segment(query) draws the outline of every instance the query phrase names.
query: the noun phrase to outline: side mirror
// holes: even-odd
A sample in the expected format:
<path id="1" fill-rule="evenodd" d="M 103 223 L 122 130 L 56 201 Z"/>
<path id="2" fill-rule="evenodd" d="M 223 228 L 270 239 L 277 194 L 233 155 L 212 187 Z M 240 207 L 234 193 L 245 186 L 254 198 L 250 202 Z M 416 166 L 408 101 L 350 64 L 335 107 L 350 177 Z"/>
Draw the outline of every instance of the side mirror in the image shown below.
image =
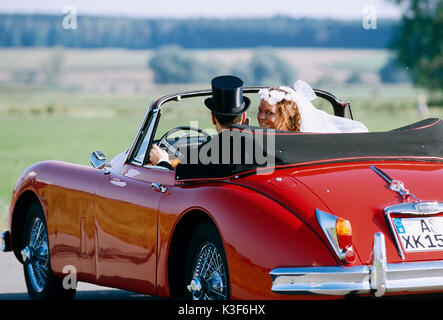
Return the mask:
<path id="1" fill-rule="evenodd" d="M 97 151 L 92 152 L 91 156 L 90 157 L 90 162 L 93 167 L 97 169 L 102 169 L 105 167 L 106 163 L 106 157 L 103 152 L 97 150 Z"/>

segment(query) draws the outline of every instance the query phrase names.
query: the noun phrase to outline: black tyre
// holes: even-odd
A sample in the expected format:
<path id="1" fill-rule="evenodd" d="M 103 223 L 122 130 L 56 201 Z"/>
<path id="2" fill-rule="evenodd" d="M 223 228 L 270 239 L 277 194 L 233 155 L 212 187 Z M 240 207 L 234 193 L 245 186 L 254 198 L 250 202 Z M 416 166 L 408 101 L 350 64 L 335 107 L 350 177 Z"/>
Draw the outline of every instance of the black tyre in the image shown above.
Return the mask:
<path id="1" fill-rule="evenodd" d="M 228 300 L 230 296 L 229 277 L 226 258 L 221 239 L 215 227 L 209 224 L 201 224 L 196 228 L 190 243 L 186 259 L 185 274 L 185 286 L 186 298 L 196 300 Z"/>
<path id="2" fill-rule="evenodd" d="M 75 289 L 64 289 L 62 284 L 63 280 L 53 275 L 50 264 L 49 246 L 47 228 L 45 217 L 42 209 L 39 203 L 35 202 L 30 205 L 26 218 L 22 242 L 22 247 L 23 267 L 28 293 L 32 300 L 72 299 L 75 293 Z"/>

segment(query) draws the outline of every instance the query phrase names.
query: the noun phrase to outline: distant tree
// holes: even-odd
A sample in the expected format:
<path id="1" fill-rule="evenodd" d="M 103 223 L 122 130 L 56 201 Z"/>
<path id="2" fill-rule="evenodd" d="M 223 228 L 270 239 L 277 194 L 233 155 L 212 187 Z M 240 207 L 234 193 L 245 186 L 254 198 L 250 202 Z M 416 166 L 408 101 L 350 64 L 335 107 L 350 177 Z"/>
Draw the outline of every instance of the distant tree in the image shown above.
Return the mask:
<path id="1" fill-rule="evenodd" d="M 283 47 L 312 47 L 385 48 L 397 21 L 393 20 L 384 20 L 379 22 L 384 26 L 375 32 L 368 32 L 362 27 L 360 21 L 344 21 L 328 19 L 320 19 L 295 18 L 280 16 L 247 19 L 241 18 L 217 19 L 212 18 L 170 19 L 115 17 L 80 15 L 77 22 L 79 30 L 69 29 L 64 29 L 62 24 L 63 16 L 55 14 L 0 14 L 0 47 L 19 46 L 56 46 L 89 48 L 106 47 L 121 47 L 134 49 L 149 48 L 158 48 L 165 45 L 176 44 L 184 48 L 257 48 L 262 46 Z"/>
<path id="2" fill-rule="evenodd" d="M 168 83 L 197 83 L 210 82 L 211 79 L 219 73 L 216 64 L 212 64 L 200 62 L 178 46 L 167 46 L 156 50 L 153 56 L 148 63 L 148 66 L 153 70 L 155 83 L 163 84 Z"/>
<path id="3" fill-rule="evenodd" d="M 350 75 L 346 80 L 345 82 L 349 84 L 355 84 L 362 83 L 363 81 L 359 73 L 354 71 Z"/>
<path id="4" fill-rule="evenodd" d="M 237 64 L 233 66 L 229 73 L 238 77 L 243 80 L 243 81 L 246 86 L 250 86 L 257 85 L 252 74 L 251 67 L 250 69 L 250 64 L 240 63 L 242 64 Z"/>
<path id="5" fill-rule="evenodd" d="M 279 57 L 270 49 L 258 49 L 255 53 L 252 59 L 251 64 L 251 72 L 253 77 L 256 84 L 265 85 L 291 85 L 295 80 L 296 74 L 292 67 L 285 61 Z"/>
<path id="6" fill-rule="evenodd" d="M 393 57 L 389 58 L 385 65 L 380 69 L 378 73 L 380 77 L 380 80 L 384 83 L 399 83 L 410 82 L 410 78 L 406 68 L 404 67 L 399 66 L 399 65 Z"/>
<path id="7" fill-rule="evenodd" d="M 234 67 L 231 73 L 243 79 L 246 85 L 265 85 L 269 86 L 292 85 L 296 78 L 296 73 L 292 67 L 287 62 L 276 55 L 271 48 L 260 48 L 255 51 L 250 63 L 247 65 L 238 65 Z"/>
<path id="8" fill-rule="evenodd" d="M 326 86 L 329 86 L 338 82 L 338 80 L 334 77 L 329 74 L 326 74 L 322 76 L 315 82 L 315 86 L 319 88 L 322 88 Z"/>
<path id="9" fill-rule="evenodd" d="M 396 53 L 396 58 L 399 64 L 407 68 L 414 84 L 432 90 L 443 90 L 443 0 L 393 0 L 399 4 L 405 5 L 406 9 L 403 15 L 394 40 L 392 46 Z"/>

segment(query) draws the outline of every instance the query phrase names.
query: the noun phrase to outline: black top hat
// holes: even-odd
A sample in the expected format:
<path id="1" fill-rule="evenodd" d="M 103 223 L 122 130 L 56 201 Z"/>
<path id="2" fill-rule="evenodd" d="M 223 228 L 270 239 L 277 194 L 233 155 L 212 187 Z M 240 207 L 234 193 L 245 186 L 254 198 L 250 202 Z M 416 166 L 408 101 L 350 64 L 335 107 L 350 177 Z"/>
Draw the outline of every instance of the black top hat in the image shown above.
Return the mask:
<path id="1" fill-rule="evenodd" d="M 248 109 L 250 105 L 250 99 L 243 96 L 243 82 L 240 78 L 233 76 L 226 75 L 224 76 L 218 76 L 211 81 L 212 89 L 212 98 L 205 99 L 204 103 L 214 114 L 224 116 L 235 116 L 240 115 Z"/>

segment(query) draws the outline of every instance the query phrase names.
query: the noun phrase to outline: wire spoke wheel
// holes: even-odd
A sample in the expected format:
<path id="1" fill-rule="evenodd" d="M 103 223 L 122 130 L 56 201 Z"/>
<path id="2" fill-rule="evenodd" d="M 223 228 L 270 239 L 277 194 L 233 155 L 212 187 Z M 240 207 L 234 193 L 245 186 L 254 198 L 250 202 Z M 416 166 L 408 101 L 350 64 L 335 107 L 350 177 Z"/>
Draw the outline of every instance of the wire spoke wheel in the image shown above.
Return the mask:
<path id="1" fill-rule="evenodd" d="M 39 217 L 34 217 L 30 231 L 29 242 L 23 251 L 25 255 L 26 259 L 25 263 L 28 270 L 30 282 L 36 292 L 42 292 L 46 286 L 46 282 L 48 278 L 49 266 L 48 243 L 47 233 L 46 228 L 43 222 Z"/>
<path id="2" fill-rule="evenodd" d="M 63 279 L 55 276 L 51 268 L 50 261 L 50 256 L 48 231 L 44 214 L 41 205 L 37 202 L 33 202 L 29 206 L 25 222 L 22 241 L 22 248 L 21 252 L 26 284 L 30 298 L 33 300 L 51 300 L 55 299 L 62 300 L 64 299 L 71 300 L 74 296 L 76 289 L 66 288 L 63 287 Z"/>
<path id="3" fill-rule="evenodd" d="M 190 253 L 188 261 L 189 265 L 186 287 L 188 293 L 193 300 L 225 300 L 229 299 L 229 280 L 226 259 L 219 235 L 214 228 L 206 225 L 201 225 L 197 230 L 190 245 Z"/>

